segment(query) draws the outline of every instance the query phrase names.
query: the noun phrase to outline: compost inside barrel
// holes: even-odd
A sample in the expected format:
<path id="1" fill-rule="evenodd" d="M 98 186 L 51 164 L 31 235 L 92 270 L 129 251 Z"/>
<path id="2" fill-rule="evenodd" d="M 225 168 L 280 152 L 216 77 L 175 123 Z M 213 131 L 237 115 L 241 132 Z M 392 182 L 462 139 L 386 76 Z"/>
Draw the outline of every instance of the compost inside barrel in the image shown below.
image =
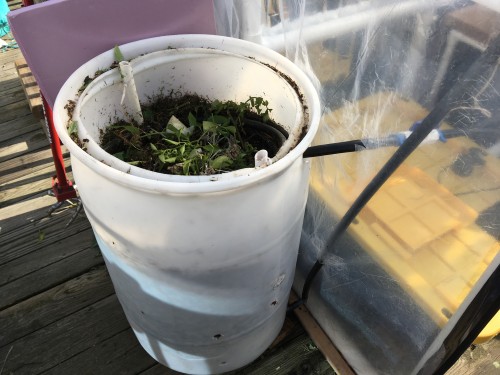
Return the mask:
<path id="1" fill-rule="evenodd" d="M 195 94 L 171 92 L 167 95 L 162 95 L 152 99 L 151 104 L 142 105 L 143 123 L 139 125 L 132 120 L 117 120 L 101 132 L 100 145 L 105 151 L 122 160 L 139 167 L 156 172 L 178 175 L 208 175 L 222 173 L 255 166 L 254 156 L 257 151 L 266 149 L 270 158 L 274 157 L 289 135 L 285 129 L 271 119 L 272 110 L 265 99 L 260 97 L 250 97 L 247 101 L 238 103 L 231 101 L 213 101 Z"/>

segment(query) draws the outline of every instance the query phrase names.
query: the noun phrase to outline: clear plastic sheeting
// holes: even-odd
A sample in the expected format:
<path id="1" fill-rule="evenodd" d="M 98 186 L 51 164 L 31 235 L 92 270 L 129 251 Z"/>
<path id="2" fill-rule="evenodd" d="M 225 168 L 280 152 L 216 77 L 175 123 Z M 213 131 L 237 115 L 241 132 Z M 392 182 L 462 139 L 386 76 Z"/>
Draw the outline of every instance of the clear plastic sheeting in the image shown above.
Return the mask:
<path id="1" fill-rule="evenodd" d="M 496 1 L 409 0 L 405 1 L 353 1 L 343 0 L 301 1 L 215 0 L 219 33 L 253 41 L 280 51 L 307 72 L 321 93 L 324 114 L 315 145 L 361 139 L 365 146 L 354 152 L 311 159 L 313 170 L 294 288 L 300 293 L 309 270 L 319 257 L 324 264 L 313 283 L 307 304 L 320 324 L 356 372 L 362 374 L 407 374 L 433 370 L 425 361 L 445 357 L 444 341 L 476 294 L 500 263 L 500 75 L 498 51 L 491 51 L 499 42 L 500 10 Z M 360 211 L 334 244 L 328 242 L 335 227 L 386 164 L 421 125 L 426 127 L 432 119 L 434 129 L 407 159 L 395 160 L 399 166 Z M 498 317 L 480 337 L 483 341 L 499 331 Z"/>

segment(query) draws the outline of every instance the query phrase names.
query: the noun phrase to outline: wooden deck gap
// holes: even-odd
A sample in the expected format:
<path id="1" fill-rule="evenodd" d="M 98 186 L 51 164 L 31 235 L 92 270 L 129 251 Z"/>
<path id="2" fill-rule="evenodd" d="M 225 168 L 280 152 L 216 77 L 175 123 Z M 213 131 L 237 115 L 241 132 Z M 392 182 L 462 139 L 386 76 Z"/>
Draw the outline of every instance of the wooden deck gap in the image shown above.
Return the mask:
<path id="1" fill-rule="evenodd" d="M 0 333 L 0 347 L 5 346 L 36 331 L 45 327 L 52 323 L 65 318 L 115 293 L 105 266 L 101 265 L 86 274 L 79 276 L 35 296 L 0 312 L 0 325 L 2 329 Z"/>
<path id="2" fill-rule="evenodd" d="M 16 341 L 24 339 L 31 335 L 36 334 L 39 330 L 51 328 L 49 326 L 57 324 L 60 320 L 64 320 L 72 315 L 81 311 L 87 309 L 94 304 L 102 301 L 116 294 L 114 291 L 106 295 L 101 298 L 93 300 L 92 302 L 86 305 L 82 305 L 79 309 L 73 310 L 65 315 L 58 316 L 58 319 L 45 325 L 41 325 L 36 329 L 30 331 L 22 335 L 16 336 L 14 339 L 14 336 L 10 336 L 6 339 L 11 339 L 11 341 L 7 341 L 1 342 L 5 340 L 0 340 L 0 351 L 10 345 L 13 345 Z M 2 321 L 2 313 L 7 311 L 18 305 L 17 303 L 16 305 L 6 309 L 0 311 L 0 321 Z M 52 288 L 47 291 L 49 291 L 56 288 Z M 1 335 L 0 339 L 3 338 Z M 22 303 L 27 301 L 23 301 Z M 26 323 L 29 324 L 29 322 Z"/>
<path id="3" fill-rule="evenodd" d="M 32 274 L 36 272 L 43 272 L 43 270 L 47 268 L 55 265 L 59 262 L 63 261 L 68 258 L 75 256 L 92 248 L 95 248 L 95 245 L 90 245 L 65 257 L 64 259 L 59 259 L 52 261 L 47 262 L 43 267 L 37 268 L 29 272 L 21 274 L 17 277 L 13 277 L 3 282 L 0 282 L 0 288 L 8 284 L 16 281 Z M 11 261 L 1 266 L 0 269 L 10 267 L 12 262 L 18 262 L 18 263 L 22 262 L 23 258 L 30 257 L 31 253 L 24 256 Z M 72 277 L 72 278 L 80 276 L 79 275 Z M 83 273 L 87 272 L 86 269 Z M 74 234 L 77 235 L 79 234 Z"/>
<path id="4" fill-rule="evenodd" d="M 74 278 L 82 275 L 92 270 L 97 266 L 104 264 L 100 251 L 94 246 L 89 246 L 82 250 L 60 260 L 40 268 L 35 271 L 27 273 L 22 277 L 0 286 L 0 294 L 5 295 L 0 303 L 0 311 L 31 298 L 52 288 L 61 283 L 64 283 Z M 57 274 L 53 271 L 56 267 L 58 270 Z M 21 289 L 20 285 L 24 286 Z M 32 284 L 38 282 L 38 284 Z"/>
<path id="5" fill-rule="evenodd" d="M 90 237 L 85 240 L 88 244 L 87 247 L 96 247 L 97 243 L 94 238 L 93 233 L 87 220 L 78 220 L 78 217 L 68 228 L 64 228 L 64 226 L 70 218 L 69 214 L 56 221 L 52 221 L 46 225 L 38 227 L 34 226 L 29 226 L 26 231 L 21 231 L 11 237 L 15 238 L 20 234 L 24 236 L 26 245 L 22 248 L 19 248 L 19 242 L 11 247 L 7 239 L 4 243 L 4 248 L 0 254 L 1 263 L 0 264 L 0 269 L 8 266 L 12 266 L 16 263 L 22 264 L 23 260 L 31 254 L 42 253 L 47 249 L 54 251 L 53 247 L 62 246 L 67 243 L 76 246 L 84 242 L 84 236 Z M 54 229 L 55 224 L 61 224 L 63 231 L 58 228 Z M 80 236 L 80 241 L 74 242 L 75 236 Z"/>
<path id="6" fill-rule="evenodd" d="M 38 129 L 42 124 L 34 118 L 31 114 L 27 113 L 9 121 L 0 124 L 0 144 L 7 142 L 11 139 L 16 137 L 20 135 L 26 134 Z M 32 128 L 36 124 L 37 128 Z"/>
<path id="7" fill-rule="evenodd" d="M 49 157 L 21 165 L 13 166 L 9 169 L 5 171 L 2 171 L 0 166 L 0 172 L 3 174 L 0 177 L 0 189 L 8 189 L 12 180 L 16 180 L 25 176 L 33 174 L 37 172 L 46 168 L 53 168 L 54 170 L 52 174 L 53 176 L 55 173 L 55 169 L 53 159 Z M 71 171 L 69 164 L 69 158 L 65 157 L 65 164 L 67 164 L 66 171 L 67 173 Z"/>
<path id="8" fill-rule="evenodd" d="M 2 228 L 2 235 L 0 238 L 0 265 L 18 257 L 47 245 L 84 231 L 90 229 L 90 224 L 82 211 L 69 227 L 65 227 L 75 212 L 76 206 L 72 205 L 64 208 L 49 215 L 47 211 L 49 207 L 45 206 L 34 211 L 14 217 L 10 217 L 10 222 L 6 223 L 7 220 L 0 221 Z M 43 231 L 43 240 L 39 235 Z M 45 194 L 43 197 L 54 198 Z M 24 204 L 19 202 L 17 205 Z M 34 238 L 38 241 L 33 242 Z"/>
<path id="9" fill-rule="evenodd" d="M 38 295 L 38 294 L 43 293 L 53 288 L 61 283 L 67 282 L 76 277 L 81 276 L 89 272 L 94 269 L 97 265 L 92 265 L 92 266 L 78 272 L 78 274 L 73 274 L 65 278 L 61 278 L 57 283 L 53 283 L 48 286 L 35 291 L 32 293 L 25 295 L 18 299 L 12 299 L 12 301 L 0 307 L 0 312 L 13 306 L 23 302 Z M 103 262 L 99 265 L 104 265 L 104 260 Z"/>
<path id="10" fill-rule="evenodd" d="M 149 367 L 144 370 L 138 375 L 147 373 L 153 370 L 157 367 L 159 367 L 157 366 L 163 367 L 161 366 L 157 363 L 153 364 L 153 365 Z M 165 375 L 167 375 L 166 373 Z"/>
<path id="11" fill-rule="evenodd" d="M 52 367 L 47 369 L 39 374 L 45 374 L 49 373 L 51 374 L 62 373 L 60 367 L 64 368 L 68 363 L 72 365 L 68 367 L 74 368 L 74 364 L 70 363 L 76 359 L 89 352 L 93 352 L 93 348 L 88 348 L 80 352 L 76 353 L 70 357 Z M 106 345 L 107 342 L 111 341 L 115 338 L 122 335 L 124 332 L 131 331 L 131 327 L 127 327 L 120 331 L 107 338 L 99 344 Z M 140 346 L 139 342 L 137 342 L 137 346 Z M 153 358 L 152 361 L 157 362 L 153 360 Z"/>
<path id="12" fill-rule="evenodd" d="M 36 196 L 43 192 L 49 192 L 51 189 L 51 179 L 54 173 L 48 173 L 40 177 L 44 179 L 42 181 L 38 180 L 26 181 L 26 183 L 22 183 L 20 182 L 13 185 L 20 185 L 15 189 L 8 189 L 11 190 L 16 190 L 15 198 L 7 199 L 2 199 L 0 205 L 0 209 L 3 207 L 7 207 L 16 203 L 21 202 Z M 20 188 L 24 186 L 28 189 L 21 190 Z M 36 191 L 34 191 L 34 187 L 38 187 Z M 1 191 L 5 189 L 0 189 L 0 193 Z M 30 182 L 33 184 L 30 186 Z M 25 193 L 21 193 L 25 190 Z M 3 194 L 0 194 L 1 198 Z"/>
<path id="13" fill-rule="evenodd" d="M 73 314 L 10 344 L 0 349 L 0 357 L 3 361 L 8 351 L 13 348 L 5 364 L 4 370 L 6 374 L 15 373 L 22 373 L 37 374 L 48 369 L 72 356 L 96 345 L 119 331 L 130 327 L 119 305 L 116 295 L 112 295 L 97 302 Z"/>

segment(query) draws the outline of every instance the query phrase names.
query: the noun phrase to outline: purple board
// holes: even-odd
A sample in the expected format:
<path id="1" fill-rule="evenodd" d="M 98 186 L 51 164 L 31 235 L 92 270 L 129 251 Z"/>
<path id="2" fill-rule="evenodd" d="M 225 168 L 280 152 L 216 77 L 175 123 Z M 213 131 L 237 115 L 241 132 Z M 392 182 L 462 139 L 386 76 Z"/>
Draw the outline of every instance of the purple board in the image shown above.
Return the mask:
<path id="1" fill-rule="evenodd" d="M 156 36 L 176 34 L 216 34 L 213 4 L 212 0 L 57 0 L 52 0 L 47 2 L 19 9 L 8 14 L 8 19 L 15 38 L 40 88 L 48 102 L 52 107 L 59 90 L 66 80 L 79 66 L 97 55 L 118 45 L 133 41 Z"/>

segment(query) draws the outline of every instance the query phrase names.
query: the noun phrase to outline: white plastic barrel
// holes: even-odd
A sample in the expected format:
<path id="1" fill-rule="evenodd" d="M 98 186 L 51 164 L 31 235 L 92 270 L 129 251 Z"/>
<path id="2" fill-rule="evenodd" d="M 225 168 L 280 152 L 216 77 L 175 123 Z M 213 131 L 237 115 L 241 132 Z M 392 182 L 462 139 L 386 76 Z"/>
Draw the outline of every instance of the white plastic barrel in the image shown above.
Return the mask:
<path id="1" fill-rule="evenodd" d="M 284 320 L 287 302 L 293 279 L 308 187 L 309 163 L 301 158 L 318 128 L 320 113 L 319 97 L 308 78 L 290 61 L 269 49 L 242 40 L 210 35 L 176 35 L 143 40 L 120 46 L 122 53 L 132 66 L 140 103 L 147 103 L 153 95 L 174 90 L 197 93 L 211 99 L 245 101 L 250 96 L 264 97 L 272 110 L 272 118 L 297 137 L 290 145 L 291 150 L 272 164 L 262 168 L 252 168 L 211 176 L 173 176 L 146 171 L 123 162 L 104 152 L 98 145 L 99 131 L 117 117 L 126 116 L 120 102 L 123 90 L 122 80 L 116 68 L 99 76 L 78 96 L 83 80 L 98 70 L 111 66 L 114 59 L 113 51 L 108 51 L 80 67 L 67 81 L 59 93 L 54 108 L 54 120 L 61 139 L 70 151 L 74 179 L 104 258 L 120 302 L 139 341 L 152 357 L 174 370 L 194 374 L 220 373 L 241 367 L 258 357 L 277 336 Z M 67 134 L 67 125 L 72 120 L 78 121 L 79 139 L 87 145 L 87 151 L 82 150 Z M 77 103 L 71 119 L 65 107 L 70 99 Z"/>

